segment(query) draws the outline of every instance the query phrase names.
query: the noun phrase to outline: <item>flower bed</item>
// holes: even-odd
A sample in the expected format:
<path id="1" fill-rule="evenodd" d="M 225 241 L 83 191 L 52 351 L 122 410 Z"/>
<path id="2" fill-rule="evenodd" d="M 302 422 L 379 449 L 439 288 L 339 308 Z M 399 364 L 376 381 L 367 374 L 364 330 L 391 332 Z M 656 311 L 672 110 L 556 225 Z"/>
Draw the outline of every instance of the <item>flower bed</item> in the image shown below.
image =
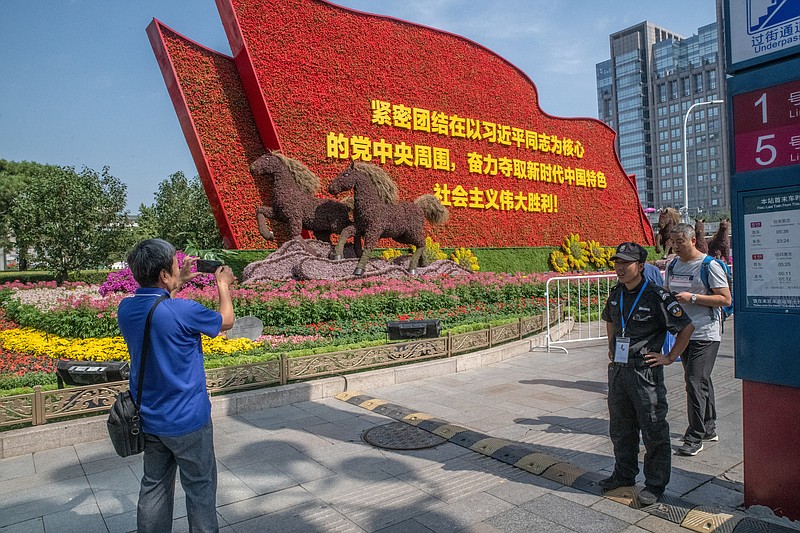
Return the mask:
<path id="1" fill-rule="evenodd" d="M 440 319 L 444 329 L 484 327 L 488 324 L 541 314 L 544 307 L 544 275 L 474 273 L 458 278 L 442 277 L 337 281 L 279 282 L 235 287 L 231 290 L 236 316 L 257 316 L 265 323 L 264 335 L 254 342 L 247 339 L 203 338 L 204 357 L 208 368 L 263 361 L 276 358 L 282 352 L 292 356 L 356 346 L 378 345 L 385 340 L 385 329 L 387 321 L 409 319 Z M 0 287 L 0 389 L 55 382 L 55 362 L 59 359 L 102 361 L 128 359 L 128 353 L 116 323 L 118 305 L 128 292 L 98 291 L 98 286 L 76 283 L 56 287 L 54 283 L 21 284 L 11 283 Z M 180 297 L 193 299 L 212 308 L 216 306 L 216 288 L 212 286 L 189 286 L 181 290 Z M 118 276 L 111 282 L 124 290 L 133 290 Z M 10 379 L 29 376 L 28 380 Z"/>

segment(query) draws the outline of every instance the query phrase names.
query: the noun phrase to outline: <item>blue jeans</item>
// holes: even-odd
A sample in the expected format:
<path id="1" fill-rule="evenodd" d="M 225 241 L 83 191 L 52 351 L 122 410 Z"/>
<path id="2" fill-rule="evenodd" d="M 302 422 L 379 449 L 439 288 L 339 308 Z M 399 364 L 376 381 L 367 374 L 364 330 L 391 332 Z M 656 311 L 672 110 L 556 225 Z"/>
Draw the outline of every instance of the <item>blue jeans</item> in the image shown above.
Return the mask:
<path id="1" fill-rule="evenodd" d="M 176 470 L 180 469 L 181 483 L 185 493 L 189 528 L 191 532 L 215 532 L 219 530 L 216 512 L 217 473 L 213 442 L 213 428 L 210 420 L 205 426 L 186 435 L 170 437 L 145 434 L 144 473 L 141 482 L 137 512 L 137 532 L 169 532 L 172 528 Z"/>

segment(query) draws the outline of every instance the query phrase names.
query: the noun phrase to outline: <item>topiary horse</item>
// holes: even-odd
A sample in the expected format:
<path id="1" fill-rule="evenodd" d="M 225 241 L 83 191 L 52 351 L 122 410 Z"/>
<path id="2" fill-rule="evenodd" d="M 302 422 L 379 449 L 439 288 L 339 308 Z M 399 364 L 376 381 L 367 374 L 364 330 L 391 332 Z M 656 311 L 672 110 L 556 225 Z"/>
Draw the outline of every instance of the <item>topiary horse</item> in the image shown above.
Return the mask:
<path id="1" fill-rule="evenodd" d="M 697 250 L 705 254 L 709 253 L 708 252 L 708 245 L 705 236 L 705 232 L 704 219 L 697 218 L 695 221 L 695 232 L 696 242 L 695 246 Z"/>
<path id="2" fill-rule="evenodd" d="M 356 241 L 364 236 L 364 249 L 353 275 L 359 276 L 363 274 L 370 254 L 380 238 L 390 238 L 400 243 L 415 245 L 416 249 L 409 263 L 409 271 L 414 275 L 425 247 L 424 223 L 426 219 L 431 223 L 442 224 L 446 222 L 449 215 L 447 210 L 435 196 L 429 194 L 421 196 L 414 201 L 398 201 L 397 185 L 384 170 L 373 164 L 351 162 L 352 163 L 330 183 L 328 189 L 330 193 L 335 195 L 348 190 L 353 190 L 354 200 L 354 222 L 356 229 Z"/>
<path id="3" fill-rule="evenodd" d="M 730 229 L 730 220 L 724 219 L 719 222 L 718 230 L 708 242 L 708 255 L 724 261 L 728 262 L 730 257 L 730 243 L 728 234 Z"/>
<path id="4" fill-rule="evenodd" d="M 680 215 L 678 211 L 673 208 L 664 208 L 659 211 L 658 234 L 656 241 L 655 248 L 656 253 L 660 253 L 663 249 L 665 258 L 672 250 L 671 246 L 668 247 L 668 242 L 670 238 L 670 232 L 674 226 L 680 222 Z"/>
<path id="5" fill-rule="evenodd" d="M 316 239 L 330 243 L 332 234 L 340 235 L 336 249 L 330 253 L 332 257 L 338 254 L 340 259 L 345 241 L 356 232 L 350 217 L 350 208 L 343 203 L 330 199 L 324 199 L 314 196 L 320 186 L 320 180 L 302 163 L 276 152 L 272 152 L 264 155 L 251 164 L 250 170 L 253 175 L 272 179 L 274 200 L 272 206 L 262 206 L 255 210 L 260 232 L 265 239 L 271 240 L 274 236 L 267 226 L 266 219 L 270 219 L 288 224 L 291 239 L 302 239 L 302 229 L 311 230 Z"/>

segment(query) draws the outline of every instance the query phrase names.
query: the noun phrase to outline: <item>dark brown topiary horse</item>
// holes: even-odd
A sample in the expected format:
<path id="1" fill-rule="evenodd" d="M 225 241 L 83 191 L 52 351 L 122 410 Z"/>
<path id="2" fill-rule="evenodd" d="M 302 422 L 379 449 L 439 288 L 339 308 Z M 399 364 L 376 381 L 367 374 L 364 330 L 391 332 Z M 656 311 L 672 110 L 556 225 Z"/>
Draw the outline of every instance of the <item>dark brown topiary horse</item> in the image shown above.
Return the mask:
<path id="1" fill-rule="evenodd" d="M 704 219 L 696 218 L 695 221 L 695 232 L 696 242 L 695 246 L 697 250 L 705 254 L 709 253 L 708 252 L 708 245 L 705 236 L 705 232 Z"/>
<path id="2" fill-rule="evenodd" d="M 346 240 L 356 232 L 350 217 L 350 208 L 343 203 L 330 199 L 325 199 L 314 196 L 320 186 L 320 180 L 302 163 L 276 152 L 271 152 L 262 156 L 251 165 L 250 170 L 253 175 L 272 179 L 274 201 L 272 206 L 260 206 L 256 212 L 260 233 L 270 241 L 274 236 L 267 226 L 266 219 L 270 219 L 288 224 L 291 239 L 302 239 L 302 229 L 311 230 L 316 239 L 330 243 L 332 233 L 340 236 L 336 250 L 331 253 L 332 258 L 338 251 L 339 256 Z"/>
<path id="3" fill-rule="evenodd" d="M 730 260 L 730 243 L 729 238 L 730 224 L 730 220 L 724 219 L 719 222 L 718 230 L 708 242 L 708 255 L 727 262 Z"/>
<path id="4" fill-rule="evenodd" d="M 425 237 L 424 224 L 425 220 L 435 224 L 442 224 L 446 222 L 449 215 L 447 210 L 435 196 L 429 194 L 421 196 L 414 201 L 398 201 L 397 185 L 383 169 L 373 164 L 351 162 L 351 164 L 330 183 L 328 189 L 330 193 L 335 195 L 348 190 L 353 190 L 354 202 L 354 222 L 356 229 L 356 241 L 364 236 L 364 249 L 353 275 L 359 276 L 363 273 L 371 252 L 380 238 L 390 238 L 400 243 L 415 245 L 416 249 L 409 263 L 409 271 L 414 275 L 425 247 Z"/>
<path id="5" fill-rule="evenodd" d="M 656 253 L 660 253 L 663 248 L 665 258 L 670 253 L 672 253 L 672 248 L 668 244 L 670 237 L 670 232 L 675 225 L 680 222 L 680 215 L 678 211 L 673 208 L 664 208 L 659 211 L 658 232 L 655 247 Z"/>

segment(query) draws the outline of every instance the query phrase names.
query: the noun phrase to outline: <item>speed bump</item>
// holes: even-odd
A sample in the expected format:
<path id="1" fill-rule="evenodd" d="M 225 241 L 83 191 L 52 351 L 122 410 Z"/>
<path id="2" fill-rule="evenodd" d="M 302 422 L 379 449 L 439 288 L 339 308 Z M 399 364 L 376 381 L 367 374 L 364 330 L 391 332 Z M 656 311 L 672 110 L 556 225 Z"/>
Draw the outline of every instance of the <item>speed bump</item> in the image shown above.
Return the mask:
<path id="1" fill-rule="evenodd" d="M 422 420 L 428 420 L 434 418 L 434 416 L 426 413 L 418 412 L 414 412 L 404 417 L 403 420 L 405 422 L 415 426 L 419 424 Z"/>
<path id="2" fill-rule="evenodd" d="M 471 450 L 486 456 L 491 456 L 499 449 L 513 443 L 505 439 L 495 438 L 490 437 L 478 441 L 468 448 Z"/>
<path id="3" fill-rule="evenodd" d="M 657 502 L 643 509 L 653 515 L 671 522 L 680 525 L 689 512 L 694 506 L 686 501 L 668 494 L 664 494 Z"/>
<path id="4" fill-rule="evenodd" d="M 572 464 L 564 462 L 559 462 L 548 468 L 541 476 L 545 478 L 560 483 L 565 486 L 572 486 L 575 481 L 581 476 L 586 473 L 586 471 Z"/>
<path id="5" fill-rule="evenodd" d="M 358 405 L 361 407 L 368 410 L 373 411 L 379 406 L 389 403 L 385 400 L 372 398 L 365 401 Z"/>
<path id="6" fill-rule="evenodd" d="M 561 461 L 560 460 L 549 455 L 537 452 L 535 452 L 525 456 L 513 465 L 519 468 L 527 471 L 536 475 L 540 475 L 551 466 Z"/>
<path id="7" fill-rule="evenodd" d="M 336 399 L 345 402 L 350 402 L 350 398 L 353 398 L 357 396 L 364 396 L 364 393 L 360 391 L 344 391 L 336 395 Z"/>
<path id="8" fill-rule="evenodd" d="M 449 439 L 455 435 L 462 432 L 467 431 L 467 428 L 460 426 L 452 424 L 446 424 L 441 426 L 433 431 L 436 435 Z"/>
<path id="9" fill-rule="evenodd" d="M 681 526 L 695 532 L 702 533 L 710 533 L 714 532 L 721 533 L 731 533 L 738 520 L 734 520 L 734 516 L 715 509 L 711 509 L 704 507 L 698 507 L 689 511 L 683 521 L 681 522 Z"/>

